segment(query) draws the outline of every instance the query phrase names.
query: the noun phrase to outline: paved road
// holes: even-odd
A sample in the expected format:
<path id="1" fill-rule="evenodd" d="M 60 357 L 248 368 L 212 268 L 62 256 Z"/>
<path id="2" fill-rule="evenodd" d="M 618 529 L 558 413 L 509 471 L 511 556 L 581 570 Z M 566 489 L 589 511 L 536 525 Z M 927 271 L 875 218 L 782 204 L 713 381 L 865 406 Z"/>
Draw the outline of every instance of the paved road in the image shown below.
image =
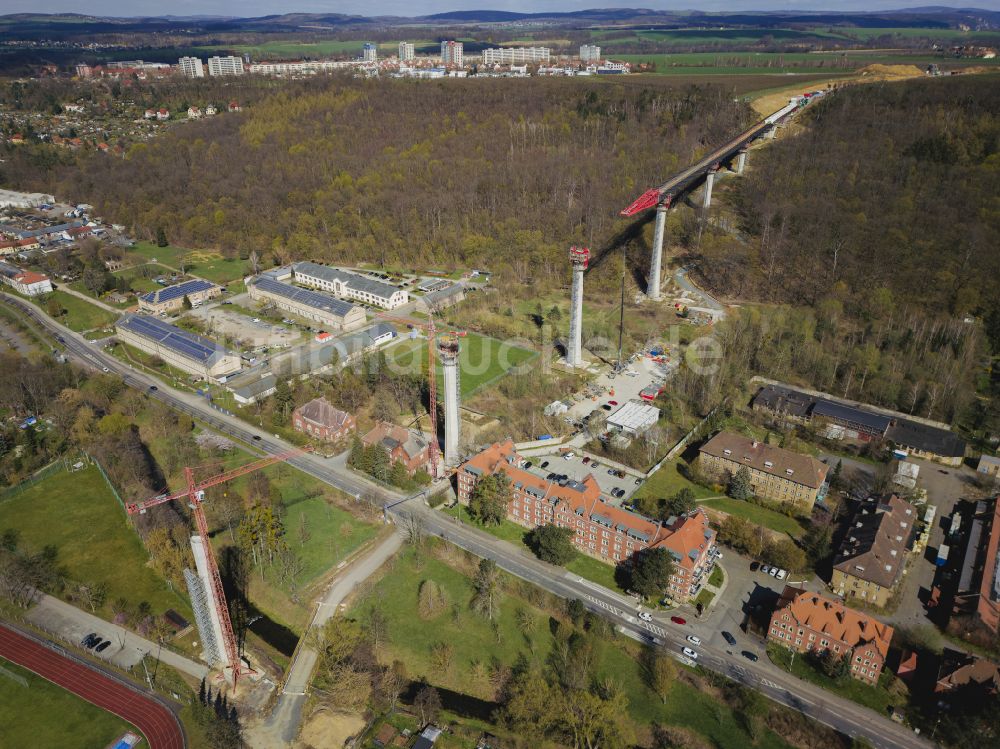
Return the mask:
<path id="1" fill-rule="evenodd" d="M 690 293 L 701 297 L 706 307 L 725 312 L 725 305 L 697 286 L 688 278 L 688 270 L 681 268 L 675 274 L 675 281 L 681 288 Z"/>
<path id="2" fill-rule="evenodd" d="M 534 559 L 515 547 L 475 528 L 457 523 L 450 516 L 431 510 L 421 502 L 397 496 L 377 488 L 313 455 L 305 455 L 288 461 L 318 479 L 355 496 L 370 490 L 387 503 L 386 512 L 395 519 L 409 514 L 422 518 L 427 530 L 481 557 L 494 559 L 505 570 L 564 598 L 580 598 L 591 610 L 604 614 L 630 636 L 678 651 L 685 635 L 695 632 L 694 624 L 679 627 L 661 621 L 646 624 L 633 615 L 634 603 L 614 592 Z M 724 674 L 847 735 L 864 737 L 879 749 L 912 749 L 932 746 L 929 742 L 887 718 L 791 676 L 764 660 L 753 664 L 735 652 L 731 653 L 710 646 L 703 649 L 700 665 Z M 135 374 L 118 360 L 104 354 L 27 304 L 0 294 L 63 338 L 69 354 L 91 366 L 105 366 L 122 375 L 126 384 L 139 388 L 217 429 L 270 453 L 287 450 L 290 446 L 277 438 L 258 435 L 248 426 L 215 411 L 204 400 L 170 390 L 148 376 Z M 154 381 L 159 389 L 148 391 Z"/>
<path id="3" fill-rule="evenodd" d="M 283 689 L 271 714 L 259 725 L 248 730 L 248 737 L 255 749 L 288 746 L 298 734 L 302 717 L 302 711 L 317 659 L 317 653 L 307 645 L 305 635 L 297 649 L 286 675 Z M 366 555 L 349 566 L 345 574 L 334 580 L 318 605 L 309 629 L 316 630 L 335 614 L 343 601 L 358 585 L 369 577 L 399 550 L 403 540 L 398 533 L 392 533 Z"/>
<path id="4" fill-rule="evenodd" d="M 198 680 L 206 677 L 209 671 L 207 666 L 169 650 L 161 648 L 158 644 L 143 638 L 131 631 L 102 619 L 51 596 L 42 594 L 37 603 L 28 613 L 26 618 L 52 635 L 61 638 L 76 647 L 88 633 L 96 633 L 106 640 L 110 640 L 112 645 L 102 653 L 94 653 L 94 655 L 130 671 L 147 654 L 154 660 L 158 657 L 160 661 Z"/>
<path id="5" fill-rule="evenodd" d="M 157 698 L 147 694 L 122 679 L 88 665 L 33 637 L 4 625 L 0 625 L 0 655 L 134 725 L 143 733 L 151 749 L 185 749 L 187 742 L 182 726 L 173 712 Z"/>

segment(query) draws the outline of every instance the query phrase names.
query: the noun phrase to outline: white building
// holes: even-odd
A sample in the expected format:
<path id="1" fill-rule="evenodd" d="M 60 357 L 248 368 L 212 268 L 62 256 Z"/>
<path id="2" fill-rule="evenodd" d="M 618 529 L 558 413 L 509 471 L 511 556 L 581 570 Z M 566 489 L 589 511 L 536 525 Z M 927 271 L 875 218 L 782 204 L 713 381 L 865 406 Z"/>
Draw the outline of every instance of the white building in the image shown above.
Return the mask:
<path id="1" fill-rule="evenodd" d="M 266 273 L 246 280 L 246 287 L 249 298 L 256 302 L 265 302 L 304 319 L 319 323 L 328 330 L 352 330 L 364 325 L 366 318 L 365 311 L 361 307 L 331 296 L 295 286 L 278 280 L 272 275 Z"/>
<path id="2" fill-rule="evenodd" d="M 178 63 L 178 69 L 184 76 L 195 78 L 200 78 L 205 76 L 204 66 L 201 59 L 188 56 L 179 58 Z"/>
<path id="3" fill-rule="evenodd" d="M 158 357 L 168 364 L 184 371 L 206 379 L 219 379 L 239 371 L 241 367 L 240 356 L 221 347 L 211 340 L 169 324 L 155 317 L 139 314 L 125 314 L 115 324 L 118 340 Z"/>
<path id="4" fill-rule="evenodd" d="M 216 56 L 208 58 L 208 71 L 210 76 L 224 76 L 243 75 L 245 71 L 242 58 L 235 56 Z"/>
<path id="5" fill-rule="evenodd" d="M 462 42 L 450 41 L 441 41 L 441 56 L 442 64 L 446 66 L 451 66 L 460 67 L 464 66 L 464 45 Z"/>
<path id="6" fill-rule="evenodd" d="M 309 75 L 355 67 L 360 63 L 356 61 L 316 60 L 312 61 L 282 61 L 251 63 L 246 70 L 252 74 L 283 76 L 294 75 Z"/>
<path id="7" fill-rule="evenodd" d="M 38 193 L 27 193 L 3 189 L 0 189 L 0 208 L 32 208 L 37 207 L 43 204 L 54 203 L 55 199 L 53 195 Z"/>
<path id="8" fill-rule="evenodd" d="M 393 285 L 366 277 L 360 274 L 310 262 L 304 261 L 293 264 L 291 268 L 296 283 L 328 291 L 341 298 L 352 299 L 371 305 L 391 310 L 406 304 L 408 300 L 408 292 Z"/>
<path id="9" fill-rule="evenodd" d="M 372 43 L 366 43 L 363 45 L 362 56 L 363 61 L 368 62 L 376 62 L 378 58 L 378 53 L 377 46 Z"/>
<path id="10" fill-rule="evenodd" d="M 407 62 L 415 60 L 415 49 L 414 44 L 407 42 L 400 42 L 399 45 L 398 55 L 400 62 Z"/>
<path id="11" fill-rule="evenodd" d="M 551 52 L 549 48 L 541 47 L 509 47 L 507 48 L 491 48 L 483 51 L 483 63 L 487 65 L 496 64 L 509 65 L 531 63 L 546 63 L 550 62 Z"/>
<path id="12" fill-rule="evenodd" d="M 31 271 L 26 271 L 7 263 L 0 262 L 0 279 L 19 293 L 25 296 L 37 296 L 52 292 L 51 280 L 45 275 Z"/>
<path id="13" fill-rule="evenodd" d="M 624 434 L 631 436 L 636 436 L 646 431 L 658 422 L 660 414 L 660 409 L 647 403 L 636 401 L 628 401 L 607 417 L 606 422 L 609 428 L 616 429 Z"/>
<path id="14" fill-rule="evenodd" d="M 582 63 L 595 62 L 599 62 L 601 58 L 601 47 L 594 45 L 581 45 L 579 49 L 579 58 Z"/>

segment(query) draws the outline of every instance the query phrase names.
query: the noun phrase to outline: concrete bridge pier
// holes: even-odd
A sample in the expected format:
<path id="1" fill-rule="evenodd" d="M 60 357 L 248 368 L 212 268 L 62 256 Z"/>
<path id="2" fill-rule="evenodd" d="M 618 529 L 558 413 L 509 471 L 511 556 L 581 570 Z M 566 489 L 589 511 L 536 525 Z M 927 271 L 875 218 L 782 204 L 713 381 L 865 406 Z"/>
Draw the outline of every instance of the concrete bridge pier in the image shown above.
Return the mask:
<path id="1" fill-rule="evenodd" d="M 713 187 L 715 178 L 718 170 L 717 167 L 713 167 L 706 173 L 706 177 L 703 198 L 703 208 L 706 209 L 710 208 Z"/>
<path id="2" fill-rule="evenodd" d="M 746 164 L 747 156 L 747 149 L 742 149 L 737 153 L 736 163 L 736 167 L 735 171 L 737 175 L 743 175 Z"/>
<path id="3" fill-rule="evenodd" d="M 772 140 L 776 138 L 777 128 L 775 125 L 773 125 L 765 131 L 765 139 Z"/>
<path id="4" fill-rule="evenodd" d="M 651 301 L 661 301 L 660 281 L 663 245 L 665 229 L 665 221 L 668 209 L 667 203 L 662 202 L 657 205 L 655 219 L 653 243 L 649 277 L 647 283 L 647 296 Z"/>

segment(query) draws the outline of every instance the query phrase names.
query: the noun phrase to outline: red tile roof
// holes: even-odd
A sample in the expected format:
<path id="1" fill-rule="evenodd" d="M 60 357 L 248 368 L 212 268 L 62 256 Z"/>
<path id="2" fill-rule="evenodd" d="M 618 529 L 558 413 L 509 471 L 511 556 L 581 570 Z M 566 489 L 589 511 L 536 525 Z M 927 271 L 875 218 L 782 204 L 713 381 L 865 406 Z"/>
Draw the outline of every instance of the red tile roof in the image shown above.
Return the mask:
<path id="1" fill-rule="evenodd" d="M 859 611 L 849 608 L 839 601 L 792 586 L 786 586 L 778 605 L 778 609 L 789 613 L 798 624 L 827 635 L 831 638 L 844 642 L 854 648 L 871 643 L 884 659 L 887 655 L 893 632 L 893 627 Z"/>

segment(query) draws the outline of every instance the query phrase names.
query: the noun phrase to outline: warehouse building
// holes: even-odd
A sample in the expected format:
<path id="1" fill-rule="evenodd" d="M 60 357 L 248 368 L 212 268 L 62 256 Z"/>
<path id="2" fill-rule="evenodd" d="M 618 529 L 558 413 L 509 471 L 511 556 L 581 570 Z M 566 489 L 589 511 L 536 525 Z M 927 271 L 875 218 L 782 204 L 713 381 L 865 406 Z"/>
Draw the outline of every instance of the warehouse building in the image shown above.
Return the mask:
<path id="1" fill-rule="evenodd" d="M 466 289 L 465 285 L 460 283 L 452 284 L 445 284 L 444 286 L 431 290 L 420 300 L 425 308 L 430 312 L 438 312 L 464 300 L 466 296 Z"/>
<path id="2" fill-rule="evenodd" d="M 194 279 L 150 292 L 139 297 L 139 310 L 153 314 L 161 314 L 179 311 L 183 308 L 184 300 L 186 296 L 192 305 L 197 305 L 221 295 L 221 287 L 206 280 L 200 279 Z"/>
<path id="3" fill-rule="evenodd" d="M 352 299 L 366 304 L 391 310 L 406 304 L 409 298 L 407 292 L 391 284 L 366 277 L 360 274 L 305 261 L 292 264 L 291 269 L 294 282 L 333 293 L 342 299 Z"/>
<path id="4" fill-rule="evenodd" d="M 352 330 L 364 325 L 366 318 L 363 308 L 318 292 L 300 288 L 266 275 L 262 275 L 247 281 L 246 286 L 249 297 L 255 301 L 268 302 L 280 309 L 333 330 Z"/>
<path id="5" fill-rule="evenodd" d="M 117 321 L 116 328 L 119 340 L 147 353 L 157 356 L 169 365 L 206 379 L 220 379 L 239 371 L 241 367 L 240 356 L 221 347 L 212 340 L 182 329 L 151 316 L 136 314 L 126 314 Z"/>
<path id="6" fill-rule="evenodd" d="M 622 433 L 633 437 L 644 433 L 658 422 L 660 415 L 659 408 L 640 401 L 630 401 L 625 403 L 612 414 L 608 416 L 606 422 L 609 428 L 616 430 Z"/>

